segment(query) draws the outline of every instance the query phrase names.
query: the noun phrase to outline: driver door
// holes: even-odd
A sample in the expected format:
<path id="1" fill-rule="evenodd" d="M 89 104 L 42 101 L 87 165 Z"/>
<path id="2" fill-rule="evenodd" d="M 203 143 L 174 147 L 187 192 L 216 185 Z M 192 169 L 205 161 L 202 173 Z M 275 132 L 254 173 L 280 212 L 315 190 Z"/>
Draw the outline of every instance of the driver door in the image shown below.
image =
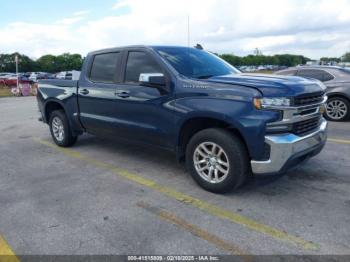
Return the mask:
<path id="1" fill-rule="evenodd" d="M 116 108 L 115 112 L 118 123 L 120 135 L 136 142 L 150 144 L 166 148 L 171 148 L 171 134 L 174 129 L 174 122 L 173 113 L 163 105 L 172 97 L 169 84 L 163 87 L 152 87 L 141 84 L 140 79 L 140 74 L 149 74 L 166 75 L 169 81 L 170 77 L 158 61 L 146 50 L 129 50 L 125 52 L 123 61 L 124 69 L 122 75 L 122 82 L 117 84 L 116 93 Z"/>

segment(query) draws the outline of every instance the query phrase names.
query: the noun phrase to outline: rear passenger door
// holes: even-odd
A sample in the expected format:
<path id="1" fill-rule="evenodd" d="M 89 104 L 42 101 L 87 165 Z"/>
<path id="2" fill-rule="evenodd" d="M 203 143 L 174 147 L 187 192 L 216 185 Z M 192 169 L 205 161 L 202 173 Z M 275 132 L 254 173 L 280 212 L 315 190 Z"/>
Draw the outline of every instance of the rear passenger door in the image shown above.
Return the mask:
<path id="1" fill-rule="evenodd" d="M 122 81 L 118 85 L 116 91 L 116 115 L 120 127 L 119 134 L 134 141 L 158 146 L 168 148 L 172 147 L 171 139 L 171 135 L 174 131 L 174 120 L 172 112 L 164 105 L 172 96 L 170 85 L 171 81 L 171 77 L 165 66 L 157 58 L 152 52 L 146 49 L 133 49 L 125 51 L 123 59 Z M 140 75 L 145 73 L 158 74 L 162 74 L 166 77 L 167 86 L 158 88 L 142 85 L 139 81 Z"/>
<path id="2" fill-rule="evenodd" d="M 89 57 L 90 61 L 87 61 L 87 65 L 83 72 L 87 72 L 79 82 L 78 98 L 80 113 L 80 119 L 83 126 L 88 132 L 100 134 L 100 135 L 113 136 L 117 129 L 115 114 L 116 106 L 116 100 L 115 91 L 119 80 L 121 64 L 121 51 L 114 51 L 116 52 L 101 53 L 97 53 Z"/>

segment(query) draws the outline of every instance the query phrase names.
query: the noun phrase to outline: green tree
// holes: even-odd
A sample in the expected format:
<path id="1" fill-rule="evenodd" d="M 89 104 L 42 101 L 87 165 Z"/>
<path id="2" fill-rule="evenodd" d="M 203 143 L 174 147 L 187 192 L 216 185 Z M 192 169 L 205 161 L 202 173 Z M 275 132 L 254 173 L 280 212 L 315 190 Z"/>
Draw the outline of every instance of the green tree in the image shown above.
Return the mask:
<path id="1" fill-rule="evenodd" d="M 56 57 L 56 69 L 59 69 L 56 71 L 62 71 L 77 70 L 81 70 L 81 68 L 83 60 L 81 55 L 79 54 L 73 54 L 65 53 Z"/>
<path id="2" fill-rule="evenodd" d="M 18 56 L 19 64 L 19 71 L 22 72 L 27 72 L 34 71 L 37 69 L 36 62 L 32 60 L 32 59 L 25 55 L 17 53 L 13 53 L 11 54 L 0 54 L 0 72 L 15 72 L 16 70 L 15 58 L 16 54 Z"/>
<path id="3" fill-rule="evenodd" d="M 341 58 L 333 57 L 322 57 L 320 60 L 320 61 L 328 63 L 331 62 L 340 62 L 341 60 Z"/>
<path id="4" fill-rule="evenodd" d="M 47 72 L 54 73 L 62 71 L 79 70 L 81 70 L 81 68 L 83 60 L 81 55 L 79 54 L 74 54 L 64 53 L 64 54 L 56 56 L 52 55 L 45 55 L 39 58 L 36 62 L 41 71 Z"/>
<path id="5" fill-rule="evenodd" d="M 350 52 L 348 52 L 344 54 L 341 59 L 342 62 L 350 62 Z"/>
<path id="6" fill-rule="evenodd" d="M 219 56 L 227 62 L 234 66 L 237 66 L 242 64 L 241 59 L 242 58 L 231 54 L 223 54 Z"/>
<path id="7" fill-rule="evenodd" d="M 230 54 L 226 54 L 220 55 L 220 57 L 229 63 L 235 66 L 248 65 L 273 65 L 294 66 L 300 64 L 305 64 L 306 62 L 310 60 L 310 59 L 300 55 L 293 55 L 287 54 L 270 56 L 266 56 L 261 54 L 261 51 L 257 50 L 260 52 L 255 52 L 255 53 L 260 55 L 250 55 L 242 57 L 237 56 Z"/>
<path id="8" fill-rule="evenodd" d="M 37 65 L 40 71 L 48 72 L 52 73 L 57 72 L 56 67 L 57 69 L 56 61 L 56 57 L 53 55 L 45 55 L 41 57 L 36 61 L 37 63 Z"/>

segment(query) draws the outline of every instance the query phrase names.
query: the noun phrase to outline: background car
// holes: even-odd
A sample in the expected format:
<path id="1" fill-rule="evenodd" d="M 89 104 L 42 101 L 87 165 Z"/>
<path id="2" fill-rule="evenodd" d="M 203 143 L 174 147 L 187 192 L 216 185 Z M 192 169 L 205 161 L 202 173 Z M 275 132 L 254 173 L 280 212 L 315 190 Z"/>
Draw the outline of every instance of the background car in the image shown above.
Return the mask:
<path id="1" fill-rule="evenodd" d="M 43 72 L 33 72 L 31 73 L 30 74 L 29 79 L 35 82 L 39 81 L 37 80 L 46 79 L 54 79 L 54 75 L 49 73 Z"/>
<path id="2" fill-rule="evenodd" d="M 275 72 L 275 74 L 282 75 L 297 76 L 316 79 L 322 81 L 326 85 L 327 89 L 327 94 L 328 98 L 326 108 L 325 116 L 328 120 L 337 121 L 344 121 L 350 118 L 350 69 L 340 67 L 330 66 L 297 66 L 299 67 L 288 68 L 288 69 Z"/>
<path id="3" fill-rule="evenodd" d="M 56 74 L 55 77 L 58 79 L 75 80 L 78 80 L 80 76 L 80 71 L 72 70 L 74 71 L 63 71 Z"/>

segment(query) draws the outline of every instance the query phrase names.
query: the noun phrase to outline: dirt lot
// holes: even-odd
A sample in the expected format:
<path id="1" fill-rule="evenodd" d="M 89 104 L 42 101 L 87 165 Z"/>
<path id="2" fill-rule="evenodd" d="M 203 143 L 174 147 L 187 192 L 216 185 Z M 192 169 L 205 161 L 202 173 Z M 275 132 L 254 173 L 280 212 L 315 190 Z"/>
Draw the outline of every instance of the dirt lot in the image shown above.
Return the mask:
<path id="1" fill-rule="evenodd" d="M 193 182 L 183 165 L 176 162 L 175 157 L 165 152 L 121 143 L 114 143 L 87 135 L 82 136 L 72 149 L 62 149 L 53 145 L 47 126 L 37 121 L 38 115 L 35 97 L 0 98 L 0 130 L 1 134 L 0 151 L 0 251 L 21 255 L 38 254 L 236 254 L 350 254 L 350 123 L 329 123 L 329 141 L 321 154 L 283 176 L 255 179 L 237 192 L 224 195 L 217 195 L 204 191 Z"/>

